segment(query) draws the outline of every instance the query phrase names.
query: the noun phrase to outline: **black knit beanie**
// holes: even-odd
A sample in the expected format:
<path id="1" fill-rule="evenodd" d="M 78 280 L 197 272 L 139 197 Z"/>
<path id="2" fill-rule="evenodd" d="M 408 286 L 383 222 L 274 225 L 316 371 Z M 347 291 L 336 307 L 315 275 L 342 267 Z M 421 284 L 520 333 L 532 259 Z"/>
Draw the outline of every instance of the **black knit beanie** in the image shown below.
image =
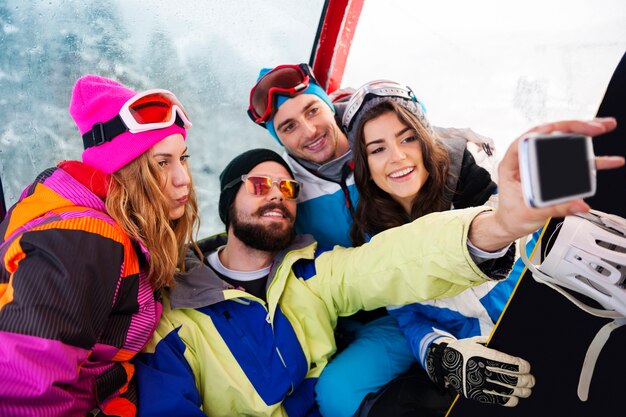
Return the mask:
<path id="1" fill-rule="evenodd" d="M 261 163 L 268 161 L 274 161 L 284 166 L 293 179 L 293 173 L 291 169 L 282 157 L 277 153 L 271 150 L 259 148 L 247 151 L 234 158 L 224 169 L 220 175 L 219 215 L 228 230 L 230 220 L 228 216 L 229 210 L 239 189 L 239 185 L 241 182 L 241 176 L 249 173 L 255 167 Z M 235 180 L 240 180 L 229 187 L 225 187 Z"/>

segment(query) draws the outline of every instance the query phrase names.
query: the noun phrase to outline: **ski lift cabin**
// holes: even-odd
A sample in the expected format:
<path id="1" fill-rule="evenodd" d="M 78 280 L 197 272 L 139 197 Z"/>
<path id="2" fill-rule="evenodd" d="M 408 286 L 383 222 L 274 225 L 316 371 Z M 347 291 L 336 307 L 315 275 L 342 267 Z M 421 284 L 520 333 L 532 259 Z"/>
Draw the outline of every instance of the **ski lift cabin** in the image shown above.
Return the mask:
<path id="1" fill-rule="evenodd" d="M 411 2 L 397 0 L 225 1 L 150 2 L 110 0 L 90 4 L 73 0 L 34 1 L 26 5 L 18 0 L 7 0 L 0 5 L 2 56 L 0 60 L 1 117 L 0 146 L 0 219 L 36 174 L 63 159 L 80 159 L 82 142 L 67 111 L 72 83 L 81 75 L 91 72 L 115 78 L 140 91 L 157 85 L 178 92 L 194 123 L 189 143 L 202 220 L 201 237 L 223 230 L 217 214 L 218 173 L 233 156 L 253 147 L 281 148 L 267 133 L 252 124 L 246 114 L 248 95 L 260 69 L 284 63 L 308 62 L 328 93 L 376 79 L 390 79 L 410 86 L 425 104 L 432 124 L 445 127 L 469 128 L 494 140 L 497 152 L 503 152 L 511 141 L 534 125 L 554 120 L 613 115 L 618 121 L 618 130 L 593 141 L 596 154 L 626 155 L 626 58 L 626 5 L 622 0 L 530 1 L 509 4 L 495 0 Z M 605 320 L 587 315 L 526 275 L 522 280 L 489 344 L 530 361 L 537 380 L 532 396 L 508 411 L 459 399 L 449 412 L 449 416 L 494 415 L 526 416 L 535 413 L 577 416 L 616 413 L 621 407 L 621 395 L 626 389 L 626 362 L 621 354 L 626 343 L 626 329 L 616 331 L 597 362 L 588 402 L 580 402 L 575 392 L 586 347 Z M 596 209 L 626 217 L 625 168 L 598 174 L 598 190 L 589 203 Z"/>

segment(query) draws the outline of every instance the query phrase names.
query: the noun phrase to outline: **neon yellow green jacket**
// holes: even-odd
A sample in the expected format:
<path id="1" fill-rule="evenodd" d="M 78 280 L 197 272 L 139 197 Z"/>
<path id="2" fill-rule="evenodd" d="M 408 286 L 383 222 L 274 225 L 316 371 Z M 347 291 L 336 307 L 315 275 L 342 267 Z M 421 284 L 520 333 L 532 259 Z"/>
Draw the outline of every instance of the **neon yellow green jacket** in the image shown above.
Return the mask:
<path id="1" fill-rule="evenodd" d="M 338 316 L 351 315 L 359 310 L 453 296 L 469 287 L 489 279 L 471 259 L 466 244 L 469 225 L 474 216 L 486 208 L 473 208 L 431 214 L 409 224 L 376 235 L 369 243 L 357 248 L 320 249 L 310 236 L 298 236 L 291 247 L 276 256 L 268 279 L 267 303 L 242 291 L 231 288 L 209 268 L 194 257 L 189 257 L 188 270 L 174 289 L 164 297 L 163 317 L 146 351 L 135 362 L 138 379 L 140 415 L 203 415 L 200 410 L 211 416 L 260 415 L 267 416 L 293 416 L 318 415 L 314 400 L 314 383 L 336 349 L 333 332 Z M 208 254 L 226 242 L 224 235 L 213 238 L 203 249 Z"/>

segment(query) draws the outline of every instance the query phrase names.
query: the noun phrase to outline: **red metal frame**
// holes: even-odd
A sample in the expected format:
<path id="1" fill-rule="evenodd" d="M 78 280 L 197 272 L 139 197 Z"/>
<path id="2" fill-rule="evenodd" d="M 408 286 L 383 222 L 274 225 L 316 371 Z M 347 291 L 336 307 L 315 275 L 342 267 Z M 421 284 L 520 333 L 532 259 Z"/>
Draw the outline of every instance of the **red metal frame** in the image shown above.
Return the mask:
<path id="1" fill-rule="evenodd" d="M 314 46 L 311 65 L 316 78 L 321 85 L 329 94 L 339 88 L 342 80 L 348 55 L 356 27 L 365 0 L 327 0 Z"/>

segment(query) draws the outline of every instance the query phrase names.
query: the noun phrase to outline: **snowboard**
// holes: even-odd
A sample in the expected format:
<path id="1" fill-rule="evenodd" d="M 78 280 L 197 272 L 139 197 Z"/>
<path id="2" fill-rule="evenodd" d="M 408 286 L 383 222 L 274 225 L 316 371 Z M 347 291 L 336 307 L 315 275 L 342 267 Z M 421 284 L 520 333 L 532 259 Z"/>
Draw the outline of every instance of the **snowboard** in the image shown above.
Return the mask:
<path id="1" fill-rule="evenodd" d="M 583 402 L 577 396 L 579 376 L 588 346 L 600 328 L 612 320 L 593 316 L 583 311 L 552 289 L 535 281 L 527 270 L 522 277 L 491 337 L 488 346 L 522 358 L 530 362 L 536 383 L 531 396 L 526 399 L 521 399 L 517 407 L 511 408 L 481 404 L 458 396 L 446 415 L 452 417 L 478 416 L 482 417 L 545 416 L 621 416 L 626 415 L 626 326 L 616 329 L 604 346 L 598 358 L 592 378 L 587 401 Z M 613 75 L 597 113 L 598 117 L 611 116 L 617 119 L 618 125 L 617 130 L 594 139 L 594 151 L 596 155 L 626 155 L 626 55 L 624 55 Z M 597 171 L 597 193 L 587 200 L 592 208 L 626 218 L 626 167 L 614 170 Z M 553 218 L 548 224 L 540 242 L 541 250 L 545 249 L 550 236 L 561 219 Z M 584 296 L 577 296 L 585 302 Z"/>

